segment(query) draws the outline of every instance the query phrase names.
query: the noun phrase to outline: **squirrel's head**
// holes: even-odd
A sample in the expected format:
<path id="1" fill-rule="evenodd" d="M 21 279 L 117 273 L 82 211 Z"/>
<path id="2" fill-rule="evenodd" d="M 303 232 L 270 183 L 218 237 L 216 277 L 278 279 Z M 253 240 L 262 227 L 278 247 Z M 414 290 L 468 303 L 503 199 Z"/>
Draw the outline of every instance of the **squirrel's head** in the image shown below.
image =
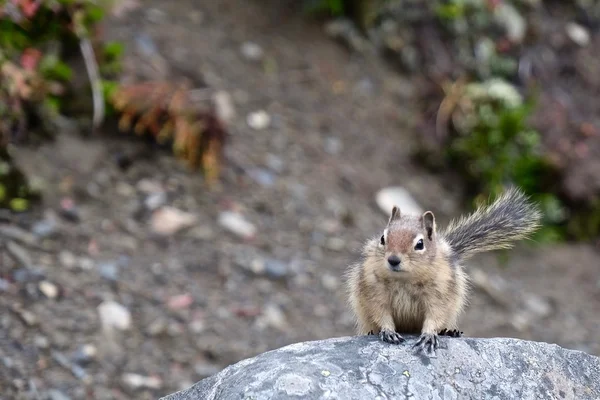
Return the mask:
<path id="1" fill-rule="evenodd" d="M 436 228 L 435 215 L 429 210 L 419 216 L 402 214 L 398 206 L 394 206 L 388 223 L 378 241 L 378 252 L 383 258 L 383 268 L 387 269 L 386 273 L 401 277 L 406 276 L 407 278 L 422 271 L 426 266 L 431 265 L 436 255 Z"/>

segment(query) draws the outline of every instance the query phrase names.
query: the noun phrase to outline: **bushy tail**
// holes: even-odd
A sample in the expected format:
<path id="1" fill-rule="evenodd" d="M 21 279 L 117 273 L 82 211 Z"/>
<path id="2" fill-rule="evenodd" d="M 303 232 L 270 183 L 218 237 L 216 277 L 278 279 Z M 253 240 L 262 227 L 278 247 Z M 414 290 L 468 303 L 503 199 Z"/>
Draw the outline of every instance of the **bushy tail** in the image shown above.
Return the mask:
<path id="1" fill-rule="evenodd" d="M 480 208 L 471 214 L 460 218 L 451 222 L 444 232 L 443 235 L 453 250 L 454 256 L 460 260 L 466 259 L 477 253 L 499 249 L 511 248 L 514 242 L 526 238 L 539 227 L 542 214 L 537 205 L 530 202 L 528 198 L 520 189 L 512 187 L 499 196 L 492 204 Z"/>

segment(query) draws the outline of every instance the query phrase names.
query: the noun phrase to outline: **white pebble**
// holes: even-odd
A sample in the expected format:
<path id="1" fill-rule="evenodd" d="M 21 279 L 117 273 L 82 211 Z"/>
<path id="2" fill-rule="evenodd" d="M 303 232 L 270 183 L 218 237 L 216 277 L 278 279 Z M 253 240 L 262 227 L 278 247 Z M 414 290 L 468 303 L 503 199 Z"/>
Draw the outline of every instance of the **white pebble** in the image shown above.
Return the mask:
<path id="1" fill-rule="evenodd" d="M 262 48 L 257 44 L 253 42 L 244 42 L 241 47 L 241 51 L 244 57 L 249 60 L 254 61 L 258 61 L 263 58 L 264 52 Z"/>
<path id="2" fill-rule="evenodd" d="M 263 110 L 250 113 L 247 117 L 247 123 L 252 129 L 257 130 L 264 130 L 269 126 L 271 122 L 271 118 L 269 114 Z"/>
<path id="3" fill-rule="evenodd" d="M 223 227 L 233 233 L 241 237 L 246 238 L 251 238 L 255 236 L 256 232 L 256 227 L 252 223 L 248 221 L 241 215 L 235 212 L 226 211 L 221 213 L 218 218 L 218 223 Z"/>
<path id="4" fill-rule="evenodd" d="M 128 386 L 133 389 L 145 388 L 154 389 L 160 389 L 162 386 L 162 380 L 157 377 L 152 377 L 131 373 L 127 373 L 122 376 L 123 382 Z"/>
<path id="5" fill-rule="evenodd" d="M 578 24 L 572 22 L 567 24 L 565 28 L 567 34 L 571 40 L 577 44 L 582 47 L 587 46 L 590 42 L 590 35 L 587 29 Z"/>
<path id="6" fill-rule="evenodd" d="M 376 202 L 382 211 L 390 216 L 394 205 L 399 206 L 401 213 L 414 214 L 422 214 L 424 211 L 421 206 L 417 203 L 408 191 L 402 187 L 390 187 L 380 190 L 376 195 Z"/>
<path id="7" fill-rule="evenodd" d="M 216 92 L 213 96 L 213 101 L 215 105 L 217 116 L 223 121 L 227 123 L 232 121 L 235 116 L 235 110 L 233 105 L 233 101 L 231 95 L 225 91 L 221 90 Z"/>
<path id="8" fill-rule="evenodd" d="M 103 327 L 110 329 L 115 328 L 119 330 L 128 330 L 131 326 L 131 315 L 128 309 L 116 302 L 112 301 L 105 301 L 98 306 L 98 311 L 100 318 Z"/>
<path id="9" fill-rule="evenodd" d="M 53 299 L 57 297 L 59 291 L 56 285 L 48 281 L 43 281 L 39 283 L 39 288 L 42 293 L 47 297 L 51 299 Z"/>
<path id="10" fill-rule="evenodd" d="M 156 233 L 163 235 L 172 235 L 184 228 L 188 228 L 192 226 L 196 223 L 197 219 L 195 215 L 187 212 L 182 211 L 170 206 L 164 206 L 154 212 L 151 221 L 152 230 Z"/>

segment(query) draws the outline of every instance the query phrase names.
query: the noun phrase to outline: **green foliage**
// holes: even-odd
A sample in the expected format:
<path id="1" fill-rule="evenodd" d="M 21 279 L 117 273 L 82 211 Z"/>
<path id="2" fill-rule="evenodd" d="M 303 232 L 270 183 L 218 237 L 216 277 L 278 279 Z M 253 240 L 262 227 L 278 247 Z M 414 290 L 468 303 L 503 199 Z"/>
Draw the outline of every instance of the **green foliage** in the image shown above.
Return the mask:
<path id="1" fill-rule="evenodd" d="M 303 5 L 304 12 L 311 14 L 328 14 L 332 16 L 339 16 L 344 15 L 347 11 L 346 3 L 345 0 L 304 0 Z"/>
<path id="2" fill-rule="evenodd" d="M 534 107 L 532 99 L 525 103 L 492 96 L 481 96 L 480 89 L 485 85 L 476 85 L 477 89 L 468 92 L 453 116 L 454 134 L 446 150 L 446 155 L 452 164 L 467 177 L 475 195 L 474 205 L 496 196 L 502 192 L 507 184 L 514 184 L 520 187 L 541 205 L 544 216 L 544 226 L 534 239 L 541 242 L 550 242 L 564 239 L 565 230 L 562 226 L 565 222 L 566 212 L 558 197 L 547 191 L 556 175 L 556 171 L 543 154 L 540 134 L 528 126 L 527 120 Z"/>
<path id="3" fill-rule="evenodd" d="M 303 0 L 302 3 L 304 12 L 313 15 L 324 15 L 328 17 L 337 17 L 344 16 L 352 19 L 361 30 L 366 31 L 373 21 L 378 13 L 386 2 L 390 2 L 392 0 Z"/>
<path id="4" fill-rule="evenodd" d="M 16 211 L 23 211 L 28 208 L 34 195 L 23 175 L 17 170 L 7 152 L 7 146 L 14 138 L 25 139 L 37 135 L 48 136 L 58 131 L 56 121 L 68 108 L 66 103 L 73 99 L 70 84 L 75 72 L 70 64 L 74 56 L 81 57 L 80 42 L 88 39 L 95 51 L 95 61 L 99 65 L 101 85 L 110 87 L 110 81 L 103 80 L 118 74 L 120 66 L 119 60 L 123 50 L 118 43 L 102 43 L 97 34 L 97 24 L 102 20 L 105 11 L 101 2 L 90 0 L 14 0 L 0 4 L 0 161 L 4 167 L 0 169 L 0 207 L 9 207 Z"/>

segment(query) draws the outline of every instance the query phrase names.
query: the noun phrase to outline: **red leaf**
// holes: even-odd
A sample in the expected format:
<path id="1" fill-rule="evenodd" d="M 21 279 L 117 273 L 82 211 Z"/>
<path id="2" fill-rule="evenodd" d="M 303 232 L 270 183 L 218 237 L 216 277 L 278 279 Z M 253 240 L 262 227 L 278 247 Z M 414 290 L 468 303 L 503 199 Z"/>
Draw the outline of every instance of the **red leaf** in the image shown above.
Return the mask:
<path id="1" fill-rule="evenodd" d="M 34 16 L 38 9 L 40 5 L 41 4 L 37 1 L 33 0 L 22 0 L 20 4 L 22 10 L 24 14 L 27 18 L 30 18 Z"/>
<path id="2" fill-rule="evenodd" d="M 26 70 L 30 71 L 35 70 L 42 56 L 41 51 L 31 48 L 29 48 L 24 50 L 21 56 L 20 61 L 21 66 Z"/>

